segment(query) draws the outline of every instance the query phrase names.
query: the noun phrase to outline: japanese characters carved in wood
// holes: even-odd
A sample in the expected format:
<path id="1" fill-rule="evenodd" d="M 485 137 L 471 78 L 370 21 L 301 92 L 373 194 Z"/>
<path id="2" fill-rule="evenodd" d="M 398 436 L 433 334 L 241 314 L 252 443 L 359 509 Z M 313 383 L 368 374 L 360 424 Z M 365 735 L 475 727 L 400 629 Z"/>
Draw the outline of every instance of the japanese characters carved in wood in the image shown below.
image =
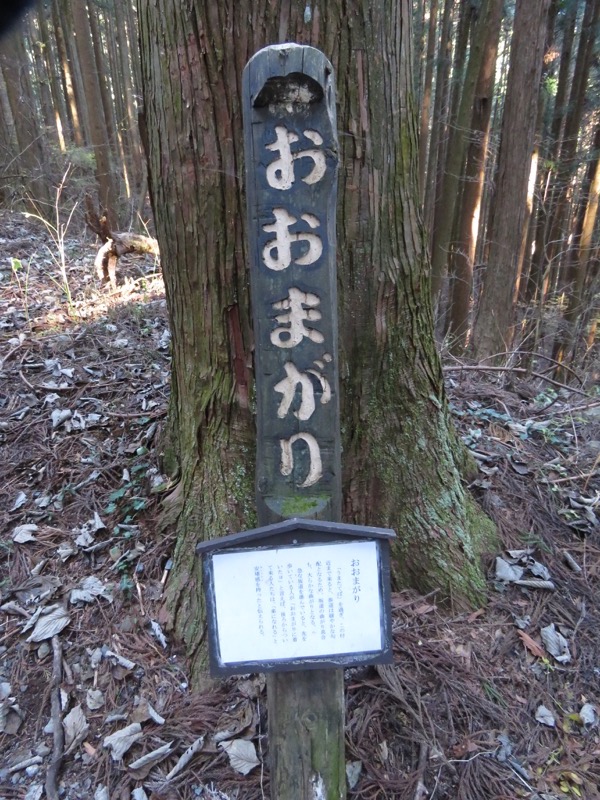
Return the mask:
<path id="1" fill-rule="evenodd" d="M 287 44 L 270 46 L 258 52 L 245 67 L 243 87 L 245 149 L 251 288 L 256 346 L 255 359 L 257 395 L 257 498 L 260 521 L 315 515 L 328 519 L 340 519 L 340 465 L 336 286 L 335 268 L 336 250 L 335 220 L 338 155 L 332 66 L 322 53 L 311 47 Z"/>

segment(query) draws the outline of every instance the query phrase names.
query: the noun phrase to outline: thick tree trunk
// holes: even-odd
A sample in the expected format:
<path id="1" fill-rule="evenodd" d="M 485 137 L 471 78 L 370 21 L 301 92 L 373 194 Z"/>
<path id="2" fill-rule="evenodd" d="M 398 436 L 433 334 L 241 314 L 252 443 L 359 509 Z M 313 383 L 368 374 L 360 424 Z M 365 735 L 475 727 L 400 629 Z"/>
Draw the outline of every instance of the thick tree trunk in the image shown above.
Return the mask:
<path id="1" fill-rule="evenodd" d="M 178 537 L 166 607 L 172 624 L 195 655 L 196 679 L 205 665 L 200 568 L 194 556 L 195 542 L 254 525 L 253 459 L 254 439 L 251 393 L 251 354 L 243 198 L 240 86 L 243 67 L 250 56 L 266 43 L 293 41 L 318 47 L 332 60 L 338 77 L 338 126 L 341 136 L 338 230 L 343 439 L 344 445 L 345 521 L 396 527 L 399 535 L 394 561 L 394 584 L 437 590 L 460 605 L 481 601 L 485 584 L 478 559 L 491 524 L 475 509 L 460 480 L 464 454 L 451 426 L 438 355 L 435 348 L 427 262 L 418 210 L 418 135 L 411 61 L 410 1 L 387 0 L 368 10 L 356 1 L 344 6 L 333 0 L 308 18 L 304 1 L 275 8 L 268 2 L 214 4 L 209 0 L 143 0 L 140 4 L 143 82 L 148 134 L 149 174 L 173 334 L 173 388 L 170 419 L 171 469 L 179 470 L 179 483 L 169 506 Z"/>
<path id="2" fill-rule="evenodd" d="M 474 328 L 473 341 L 476 357 L 480 359 L 492 356 L 509 348 L 513 337 L 513 322 L 517 269 L 522 246 L 522 238 L 528 182 L 534 139 L 536 117 L 530 110 L 536 108 L 542 67 L 549 0 L 517 0 L 510 66 L 502 127 L 495 201 L 491 211 L 490 248 L 483 292 Z"/>

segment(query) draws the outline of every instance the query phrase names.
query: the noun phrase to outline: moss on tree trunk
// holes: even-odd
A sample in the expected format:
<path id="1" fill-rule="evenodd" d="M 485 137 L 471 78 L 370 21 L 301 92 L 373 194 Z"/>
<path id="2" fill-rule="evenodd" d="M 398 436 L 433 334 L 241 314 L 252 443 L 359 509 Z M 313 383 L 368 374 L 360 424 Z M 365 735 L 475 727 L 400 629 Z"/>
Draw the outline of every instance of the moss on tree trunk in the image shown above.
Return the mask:
<path id="1" fill-rule="evenodd" d="M 173 394 L 169 420 L 171 469 L 178 472 L 179 484 L 166 508 L 178 539 L 167 594 L 167 615 L 193 655 L 197 680 L 206 664 L 200 566 L 194 555 L 195 542 L 253 526 L 254 427 L 252 412 L 252 341 L 246 271 L 245 222 L 241 180 L 243 162 L 240 99 L 242 69 L 251 55 L 267 43 L 294 41 L 319 47 L 332 61 L 338 77 L 338 126 L 341 144 L 338 225 L 343 441 L 344 521 L 393 526 L 398 533 L 394 571 L 395 584 L 439 589 L 460 604 L 480 602 L 484 586 L 479 557 L 491 528 L 465 494 L 459 470 L 466 458 L 451 425 L 433 333 L 429 276 L 418 209 L 417 126 L 411 69 L 411 2 L 386 0 L 374 6 L 333 0 L 306 13 L 306 3 L 236 2 L 218 4 L 205 0 L 141 0 L 140 21 L 149 175 L 173 334 Z"/>

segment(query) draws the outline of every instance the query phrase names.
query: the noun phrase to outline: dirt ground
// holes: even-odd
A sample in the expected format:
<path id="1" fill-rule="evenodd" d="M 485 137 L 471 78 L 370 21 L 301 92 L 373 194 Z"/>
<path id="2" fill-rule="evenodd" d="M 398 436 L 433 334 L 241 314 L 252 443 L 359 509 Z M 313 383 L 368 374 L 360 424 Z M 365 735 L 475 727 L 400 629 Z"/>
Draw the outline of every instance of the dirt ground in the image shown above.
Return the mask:
<path id="1" fill-rule="evenodd" d="M 169 490 L 157 449 L 169 394 L 169 335 L 162 280 L 154 262 L 146 257 L 123 259 L 116 291 L 98 284 L 92 265 L 98 244 L 83 233 L 59 242 L 39 223 L 15 212 L 0 212 L 0 768 L 0 799 L 132 800 L 262 800 L 269 797 L 268 745 L 264 678 L 254 675 L 225 681 L 205 695 L 189 692 L 185 654 L 159 625 L 161 600 L 174 540 L 156 531 L 160 497 Z M 456 422 L 481 471 L 470 489 L 498 525 L 504 548 L 488 558 L 489 603 L 468 614 L 439 609 L 435 592 L 425 598 L 409 591 L 393 594 L 394 665 L 347 673 L 346 757 L 350 800 L 472 800 L 600 798 L 600 668 L 598 579 L 600 568 L 600 393 L 589 379 L 567 389 L 537 378 L 460 369 L 458 362 L 446 363 L 446 377 Z"/>

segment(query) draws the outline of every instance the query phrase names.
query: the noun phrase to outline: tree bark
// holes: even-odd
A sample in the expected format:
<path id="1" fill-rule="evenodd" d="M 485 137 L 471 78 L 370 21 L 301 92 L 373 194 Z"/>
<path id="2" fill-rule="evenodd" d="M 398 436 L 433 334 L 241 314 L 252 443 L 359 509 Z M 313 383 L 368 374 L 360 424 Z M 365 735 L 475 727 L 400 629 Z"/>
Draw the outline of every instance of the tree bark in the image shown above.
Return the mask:
<path id="1" fill-rule="evenodd" d="M 44 172 L 45 159 L 36 104 L 32 92 L 22 33 L 17 29 L 3 39 L 0 51 L 0 66 L 2 70 L 19 151 L 16 157 L 16 162 L 20 170 L 20 182 L 22 191 L 37 213 L 45 215 L 49 212 L 50 196 Z"/>
<path id="2" fill-rule="evenodd" d="M 426 62 L 421 108 L 419 146 L 419 177 L 422 202 L 425 198 L 426 174 L 428 152 L 431 102 L 433 83 L 433 78 L 436 44 L 438 0 L 431 0 L 429 7 L 429 17 Z"/>
<path id="3" fill-rule="evenodd" d="M 474 33 L 457 113 L 450 130 L 448 148 L 445 164 L 442 191 L 436 208 L 431 255 L 432 285 L 432 295 L 435 302 L 439 293 L 449 257 L 454 219 L 453 211 L 457 202 L 468 144 L 468 131 L 472 115 L 476 86 L 485 53 L 486 36 L 493 0 L 482 0 L 479 15 Z"/>
<path id="4" fill-rule="evenodd" d="M 476 511 L 460 480 L 465 454 L 454 433 L 445 396 L 440 361 L 434 343 L 428 267 L 418 206 L 418 126 L 415 112 L 409 0 L 385 0 L 370 9 L 355 1 L 348 6 L 334 0 L 305 17 L 306 3 L 295 0 L 280 13 L 268 1 L 216 4 L 206 0 L 141 0 L 140 11 L 143 83 L 148 135 L 149 175 L 173 335 L 172 393 L 165 464 L 180 477 L 165 514 L 178 533 L 171 581 L 167 593 L 166 621 L 183 637 L 194 660 L 194 680 L 199 681 L 206 664 L 199 565 L 194 557 L 195 542 L 254 525 L 253 475 L 254 429 L 252 413 L 251 336 L 246 268 L 245 221 L 241 180 L 242 147 L 240 100 L 241 71 L 249 57 L 268 42 L 294 41 L 319 47 L 333 62 L 338 78 L 338 125 L 341 135 L 338 228 L 344 477 L 344 521 L 395 527 L 399 535 L 394 556 L 394 584 L 436 590 L 460 606 L 481 602 L 485 586 L 478 556 L 494 535 L 488 520 Z"/>
<path id="5" fill-rule="evenodd" d="M 484 285 L 473 334 L 474 351 L 478 359 L 490 357 L 509 348 L 513 337 L 513 323 L 517 269 L 521 248 L 526 196 L 534 141 L 536 117 L 530 110 L 536 108 L 542 67 L 549 0 L 517 0 L 507 89 L 502 127 L 495 201 L 491 212 L 490 247 Z"/>
<path id="6" fill-rule="evenodd" d="M 450 88 L 449 81 L 451 54 L 451 39 L 453 0 L 445 0 L 441 24 L 441 31 L 437 59 L 437 64 L 435 84 L 435 95 L 428 157 L 427 172 L 424 201 L 424 222 L 428 235 L 429 243 L 433 237 L 433 228 L 436 199 L 441 182 L 438 177 L 442 172 L 442 167 L 447 140 L 447 119 Z"/>
<path id="7" fill-rule="evenodd" d="M 455 354 L 461 353 L 466 346 L 473 284 L 473 268 L 479 228 L 481 202 L 483 191 L 495 77 L 496 62 L 502 18 L 502 0 L 494 0 L 487 29 L 483 60 L 476 90 L 471 125 L 471 131 L 464 176 L 464 185 L 458 218 L 459 222 L 457 242 L 451 261 L 452 269 L 449 298 L 449 332 L 452 350 Z"/>
<path id="8" fill-rule="evenodd" d="M 91 139 L 95 160 L 99 202 L 101 207 L 109 216 L 111 228 L 117 228 L 118 200 L 113 180 L 107 124 L 104 116 L 99 77 L 96 66 L 86 3 L 81 0 L 72 5 L 73 22 L 76 35 L 76 42 L 87 99 L 87 108 Z"/>

